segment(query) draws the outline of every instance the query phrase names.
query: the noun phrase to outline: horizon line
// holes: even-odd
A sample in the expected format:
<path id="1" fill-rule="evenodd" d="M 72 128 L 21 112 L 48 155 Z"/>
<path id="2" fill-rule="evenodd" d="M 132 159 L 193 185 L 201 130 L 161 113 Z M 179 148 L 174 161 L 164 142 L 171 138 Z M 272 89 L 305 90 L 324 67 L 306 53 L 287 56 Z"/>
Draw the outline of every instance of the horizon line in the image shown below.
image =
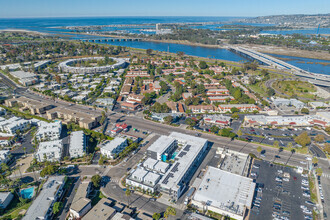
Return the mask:
<path id="1" fill-rule="evenodd" d="M 326 15 L 330 14 L 330 13 L 314 13 L 310 14 L 306 13 L 297 13 L 295 14 L 277 14 L 265 15 L 245 16 L 236 16 L 238 15 L 231 16 L 227 16 L 207 15 L 159 15 L 149 15 L 145 16 L 141 15 L 117 15 L 113 16 L 109 15 L 99 15 L 101 16 L 95 15 L 86 15 L 68 16 L 34 16 L 14 17 L 0 17 L 0 19 L 24 19 L 43 18 L 92 18 L 111 17 L 223 17 L 242 18 L 253 18 L 258 17 L 275 16 L 294 15 Z"/>

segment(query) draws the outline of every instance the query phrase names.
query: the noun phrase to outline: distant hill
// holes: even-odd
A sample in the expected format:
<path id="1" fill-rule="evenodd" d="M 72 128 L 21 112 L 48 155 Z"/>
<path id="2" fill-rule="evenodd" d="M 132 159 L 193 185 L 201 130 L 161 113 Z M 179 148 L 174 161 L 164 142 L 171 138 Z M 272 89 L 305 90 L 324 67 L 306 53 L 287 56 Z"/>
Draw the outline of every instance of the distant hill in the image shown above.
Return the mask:
<path id="1" fill-rule="evenodd" d="M 280 15 L 264 16 L 252 18 L 242 19 L 239 22 L 254 23 L 273 24 L 279 26 L 293 27 L 306 28 L 314 28 L 318 27 L 318 25 L 323 28 L 329 28 L 330 26 L 330 13 L 328 14 L 323 14 L 307 15 L 303 14 L 289 15 Z"/>

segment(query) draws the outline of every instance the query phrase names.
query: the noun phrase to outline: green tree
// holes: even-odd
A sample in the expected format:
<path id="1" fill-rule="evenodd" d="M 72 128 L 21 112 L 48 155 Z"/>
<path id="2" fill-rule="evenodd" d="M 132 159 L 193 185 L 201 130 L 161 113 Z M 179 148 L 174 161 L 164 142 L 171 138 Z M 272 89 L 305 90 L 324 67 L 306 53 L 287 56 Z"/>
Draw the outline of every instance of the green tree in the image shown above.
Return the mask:
<path id="1" fill-rule="evenodd" d="M 277 148 L 279 147 L 279 141 L 274 141 L 273 146 Z"/>
<path id="2" fill-rule="evenodd" d="M 233 120 L 238 120 L 239 118 L 239 114 L 238 116 L 237 112 L 236 112 L 232 114 L 231 118 L 235 119 Z"/>
<path id="3" fill-rule="evenodd" d="M 313 159 L 312 157 L 312 164 L 314 165 L 318 164 L 318 158 L 314 157 Z"/>
<path id="4" fill-rule="evenodd" d="M 288 148 L 292 148 L 293 146 L 292 142 L 289 142 L 287 145 Z"/>
<path id="5" fill-rule="evenodd" d="M 257 152 L 260 154 L 262 151 L 262 149 L 259 145 L 257 148 Z"/>
<path id="6" fill-rule="evenodd" d="M 214 125 L 210 128 L 210 131 L 213 133 L 218 133 L 220 129 L 218 129 L 220 128 Z"/>
<path id="7" fill-rule="evenodd" d="M 243 134 L 240 128 L 237 132 L 238 137 L 239 136 L 242 136 Z"/>
<path id="8" fill-rule="evenodd" d="M 191 118 L 187 118 L 185 121 L 186 124 L 192 127 L 194 127 L 196 125 L 196 121 Z"/>
<path id="9" fill-rule="evenodd" d="M 205 61 L 200 61 L 199 64 L 199 68 L 202 69 L 206 69 L 207 67 L 207 65 Z"/>
<path id="10" fill-rule="evenodd" d="M 131 192 L 129 188 L 126 188 L 125 194 L 128 200 L 128 207 L 130 204 L 130 200 Z"/>
<path id="11" fill-rule="evenodd" d="M 173 121 L 173 117 L 169 115 L 170 116 L 166 116 L 164 119 L 164 121 L 168 124 L 169 124 Z"/>
<path id="12" fill-rule="evenodd" d="M 230 109 L 232 110 L 231 111 L 232 113 L 239 112 L 239 109 L 235 107 L 234 107 Z"/>
<path id="13" fill-rule="evenodd" d="M 309 145 L 311 142 L 311 138 L 309 137 L 307 132 L 305 132 L 307 131 L 303 132 L 298 136 L 294 139 L 296 143 L 304 147 L 307 145 Z"/>
<path id="14" fill-rule="evenodd" d="M 152 216 L 153 219 L 155 220 L 159 220 L 161 218 L 161 214 L 159 213 L 154 213 Z"/>
<path id="15" fill-rule="evenodd" d="M 93 183 L 94 187 L 98 188 L 100 185 L 101 180 L 101 176 L 97 174 L 95 175 L 93 175 L 91 179 L 92 183 Z"/>
<path id="16" fill-rule="evenodd" d="M 322 176 L 323 171 L 322 168 L 318 168 L 315 170 L 317 175 L 320 176 Z"/>
<path id="17" fill-rule="evenodd" d="M 319 134 L 314 137 L 314 141 L 319 142 L 324 142 L 325 140 L 325 139 L 324 135 L 320 134 Z"/>
<path id="18" fill-rule="evenodd" d="M 174 208 L 171 206 L 167 207 L 167 208 L 164 214 L 164 217 L 167 219 L 170 215 L 175 216 L 176 215 L 176 211 L 175 208 Z"/>
<path id="19" fill-rule="evenodd" d="M 309 114 L 309 110 L 306 108 L 302 108 L 301 111 L 302 114 Z"/>
<path id="20" fill-rule="evenodd" d="M 154 51 L 151 49 L 147 49 L 146 52 L 149 57 L 152 53 Z"/>
<path id="21" fill-rule="evenodd" d="M 61 209 L 63 205 L 62 202 L 55 202 L 53 206 L 53 213 L 55 214 L 59 213 L 59 212 Z"/>

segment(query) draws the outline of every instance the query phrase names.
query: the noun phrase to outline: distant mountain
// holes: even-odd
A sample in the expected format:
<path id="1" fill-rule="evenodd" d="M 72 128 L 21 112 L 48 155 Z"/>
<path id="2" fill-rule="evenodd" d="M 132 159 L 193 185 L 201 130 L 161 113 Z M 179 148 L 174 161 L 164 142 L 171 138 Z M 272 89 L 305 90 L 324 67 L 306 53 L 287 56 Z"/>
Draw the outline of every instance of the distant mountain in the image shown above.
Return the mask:
<path id="1" fill-rule="evenodd" d="M 314 28 L 319 26 L 323 28 L 329 28 L 330 26 L 330 13 L 328 14 L 323 14 L 307 15 L 303 14 L 289 15 L 280 15 L 264 16 L 252 18 L 242 19 L 241 18 L 240 22 L 250 23 L 254 23 L 273 24 L 279 26 L 293 27 L 306 28 Z"/>

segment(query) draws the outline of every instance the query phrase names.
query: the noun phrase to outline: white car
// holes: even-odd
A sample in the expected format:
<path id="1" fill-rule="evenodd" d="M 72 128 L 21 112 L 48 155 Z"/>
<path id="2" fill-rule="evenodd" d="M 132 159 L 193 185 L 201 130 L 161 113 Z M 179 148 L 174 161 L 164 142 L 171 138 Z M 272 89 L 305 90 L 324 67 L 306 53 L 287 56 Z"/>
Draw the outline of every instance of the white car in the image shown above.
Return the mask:
<path id="1" fill-rule="evenodd" d="M 300 161 L 301 164 L 308 164 L 304 161 Z"/>
<path id="2" fill-rule="evenodd" d="M 283 172 L 283 170 L 277 170 L 278 173 L 282 174 Z"/>
<path id="3" fill-rule="evenodd" d="M 301 174 L 302 177 L 308 178 L 308 174 Z"/>
<path id="4" fill-rule="evenodd" d="M 302 205 L 300 205 L 300 208 L 304 210 L 308 209 L 307 208 L 306 206 Z"/>
<path id="5" fill-rule="evenodd" d="M 302 213 L 306 214 L 311 215 L 312 213 L 313 212 L 307 209 L 302 211 L 304 212 Z"/>
<path id="6" fill-rule="evenodd" d="M 306 160 L 310 161 L 313 160 L 309 157 L 305 157 Z"/>
<path id="7" fill-rule="evenodd" d="M 289 182 L 289 178 L 283 178 L 283 181 Z"/>

